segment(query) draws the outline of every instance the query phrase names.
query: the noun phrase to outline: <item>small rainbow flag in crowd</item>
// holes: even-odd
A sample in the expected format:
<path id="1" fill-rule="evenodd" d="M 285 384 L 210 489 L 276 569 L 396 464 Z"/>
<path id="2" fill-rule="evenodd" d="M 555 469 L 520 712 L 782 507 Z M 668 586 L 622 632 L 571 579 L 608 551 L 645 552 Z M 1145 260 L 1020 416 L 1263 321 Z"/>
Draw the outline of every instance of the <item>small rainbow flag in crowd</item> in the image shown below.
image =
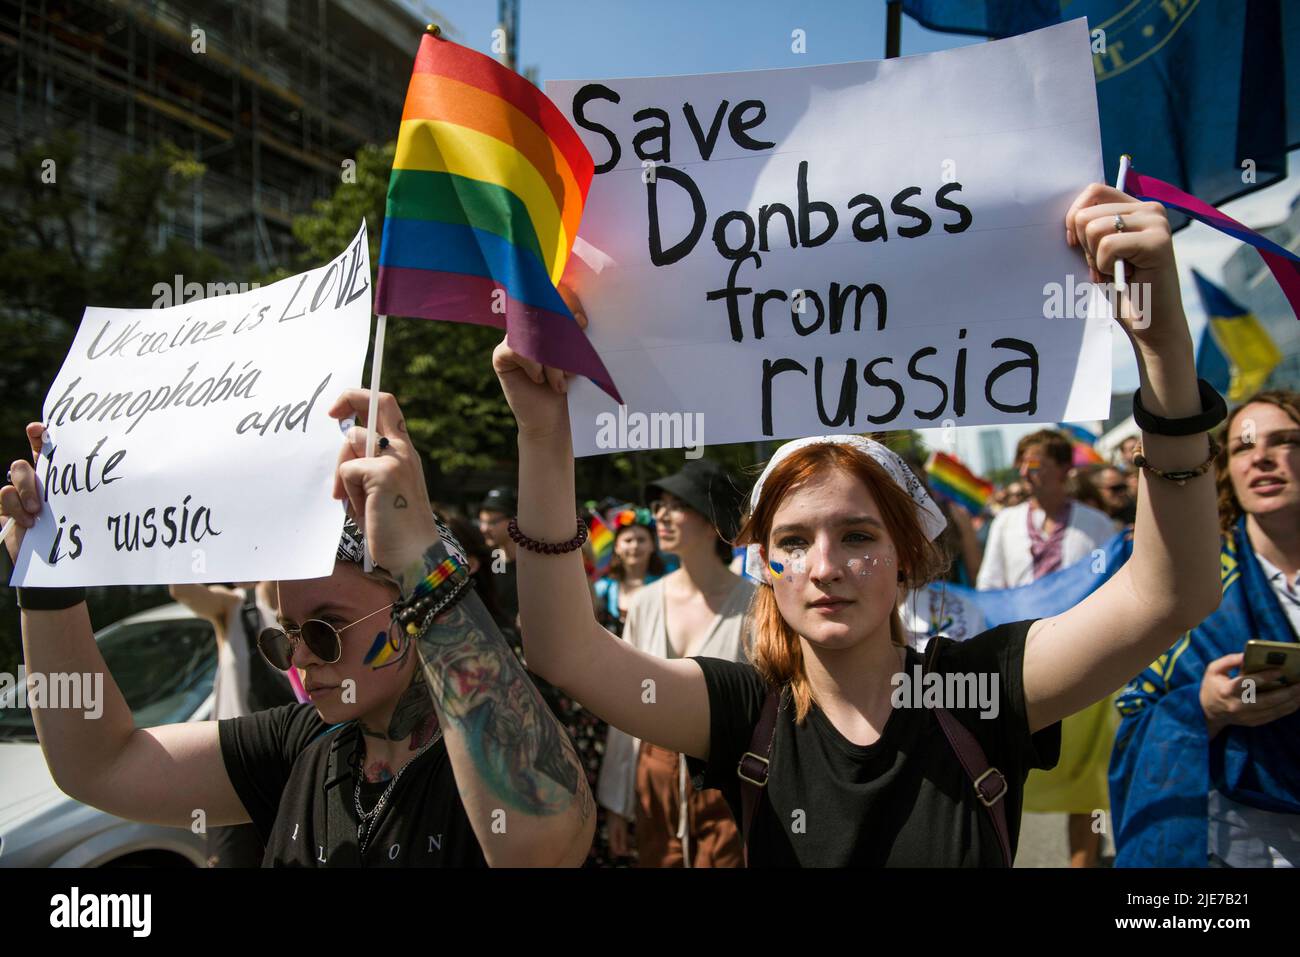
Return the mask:
<path id="1" fill-rule="evenodd" d="M 1255 247 L 1278 282 L 1294 313 L 1300 320 L 1300 257 L 1203 201 L 1161 180 L 1140 174 L 1130 168 L 1124 179 L 1124 191 L 1140 200 L 1158 202 Z"/>
<path id="2" fill-rule="evenodd" d="M 388 193 L 376 288 L 376 313 L 488 325 L 506 329 L 511 348 L 534 361 L 589 377 L 618 402 L 622 400 L 606 368 L 557 290 L 577 232 L 594 167 L 590 154 L 566 118 L 544 94 L 524 78 L 486 56 L 439 37 L 434 26 L 421 39 L 407 93 Z"/>
<path id="3" fill-rule="evenodd" d="M 1077 467 L 1104 463 L 1104 458 L 1096 451 L 1095 446 L 1098 436 L 1089 430 L 1077 425 L 1065 423 L 1057 423 L 1057 429 L 1066 434 L 1072 444 L 1072 466 Z"/>
<path id="4" fill-rule="evenodd" d="M 991 499 L 994 489 L 993 484 L 976 476 L 957 457 L 936 451 L 931 453 L 925 464 L 925 471 L 933 491 L 965 509 L 973 515 L 979 514 Z"/>
<path id="5" fill-rule="evenodd" d="M 588 510 L 588 520 L 589 540 L 592 552 L 592 565 L 588 576 L 594 581 L 606 574 L 613 556 L 615 535 L 595 510 Z"/>

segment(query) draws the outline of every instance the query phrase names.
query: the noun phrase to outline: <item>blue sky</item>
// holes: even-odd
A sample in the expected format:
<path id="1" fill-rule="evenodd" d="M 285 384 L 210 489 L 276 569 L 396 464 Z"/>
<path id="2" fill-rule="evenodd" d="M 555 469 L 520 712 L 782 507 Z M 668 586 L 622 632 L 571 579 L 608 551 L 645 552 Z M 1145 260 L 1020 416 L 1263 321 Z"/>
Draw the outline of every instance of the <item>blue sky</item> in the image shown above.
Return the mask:
<path id="1" fill-rule="evenodd" d="M 519 61 L 522 68 L 537 66 L 540 80 L 663 75 L 779 68 L 881 58 L 885 53 L 885 0 L 806 0 L 797 3 L 790 0 L 656 0 L 520 0 Z M 440 0 L 432 3 L 406 3 L 428 20 L 430 9 L 442 14 L 459 42 L 488 53 L 497 19 L 496 0 Z M 903 16 L 903 54 L 930 52 L 980 40 L 975 38 L 929 32 Z M 791 34 L 796 28 L 805 31 L 806 53 L 791 53 Z"/>
<path id="2" fill-rule="evenodd" d="M 536 67 L 539 80 L 687 74 L 807 66 L 884 57 L 885 0 L 656 0 L 520 0 L 519 61 L 522 69 Z M 1185 307 L 1194 341 L 1199 339 L 1205 319 L 1191 273 L 1193 267 L 1212 280 L 1221 280 L 1223 264 L 1240 244 L 1206 226 L 1194 224 L 1178 233 L 1175 240 Z M 489 53 L 497 20 L 496 0 L 406 0 L 404 4 L 424 18 L 451 25 L 451 34 L 458 42 Z M 1282 220 L 1300 185 L 1294 153 L 1286 180 L 1223 207 L 1224 212 L 1255 228 Z M 901 54 L 915 55 L 983 41 L 979 38 L 928 31 L 902 16 Z M 1126 338 L 1116 330 L 1113 390 L 1128 393 L 1138 386 L 1136 367 Z M 957 454 L 977 468 L 984 466 L 973 428 L 959 430 Z M 1002 427 L 1008 459 L 1018 437 L 1041 426 Z M 806 53 L 792 53 L 792 31 L 804 30 Z"/>

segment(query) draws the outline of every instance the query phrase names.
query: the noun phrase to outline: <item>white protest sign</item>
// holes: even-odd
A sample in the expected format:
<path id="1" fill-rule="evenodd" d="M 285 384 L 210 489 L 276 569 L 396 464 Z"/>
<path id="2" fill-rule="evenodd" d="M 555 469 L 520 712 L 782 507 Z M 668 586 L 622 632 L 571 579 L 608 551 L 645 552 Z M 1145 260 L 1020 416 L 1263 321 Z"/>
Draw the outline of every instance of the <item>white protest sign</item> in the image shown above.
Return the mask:
<path id="1" fill-rule="evenodd" d="M 572 382 L 569 404 L 575 452 L 584 456 L 619 448 L 692 446 L 689 424 L 700 424 L 709 444 L 883 429 L 1105 419 L 1110 405 L 1110 308 L 1090 289 L 1083 258 L 1065 243 L 1064 213 L 1080 190 L 1103 176 L 1094 78 L 1086 23 L 1081 19 L 1018 37 L 916 57 L 794 69 L 647 79 L 549 82 L 546 92 L 573 121 L 596 164 L 581 231 L 572 277 L 591 322 L 587 332 L 627 403 L 625 411 L 584 378 Z"/>
<path id="2" fill-rule="evenodd" d="M 18 586 L 154 584 L 321 577 L 331 574 L 344 514 L 331 493 L 335 466 L 342 443 L 339 424 L 326 413 L 343 389 L 358 386 L 369 339 L 371 300 L 368 242 L 364 223 L 348 248 L 326 266 L 244 293 L 207 298 L 160 309 L 87 308 L 70 351 L 44 402 L 47 446 L 35 465 L 45 507 L 24 538 L 11 584 Z"/>

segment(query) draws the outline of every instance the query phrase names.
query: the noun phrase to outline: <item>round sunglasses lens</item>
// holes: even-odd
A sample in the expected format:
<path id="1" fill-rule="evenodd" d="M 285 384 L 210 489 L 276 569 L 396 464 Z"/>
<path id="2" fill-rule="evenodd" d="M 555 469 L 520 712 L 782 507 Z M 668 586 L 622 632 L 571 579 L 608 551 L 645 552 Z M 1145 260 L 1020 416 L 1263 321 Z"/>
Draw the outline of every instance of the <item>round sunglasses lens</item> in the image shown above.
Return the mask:
<path id="1" fill-rule="evenodd" d="M 309 650 L 322 661 L 328 663 L 335 663 L 340 659 L 341 649 L 339 637 L 335 629 L 325 622 L 317 620 L 309 620 L 302 625 L 302 636 Z"/>
<path id="2" fill-rule="evenodd" d="M 288 635 L 282 630 L 278 628 L 265 628 L 259 636 L 258 645 L 264 655 L 273 666 L 283 671 L 287 671 L 291 664 L 291 643 Z"/>

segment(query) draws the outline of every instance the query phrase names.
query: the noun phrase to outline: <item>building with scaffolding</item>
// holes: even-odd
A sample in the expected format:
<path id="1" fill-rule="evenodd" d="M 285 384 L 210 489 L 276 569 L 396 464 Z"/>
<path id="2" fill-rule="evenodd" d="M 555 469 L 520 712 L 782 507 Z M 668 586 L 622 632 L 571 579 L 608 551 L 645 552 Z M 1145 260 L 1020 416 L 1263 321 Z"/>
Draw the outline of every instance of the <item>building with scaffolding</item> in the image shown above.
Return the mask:
<path id="1" fill-rule="evenodd" d="M 247 263 L 263 271 L 289 262 L 295 246 L 290 230 L 292 219 L 338 187 L 348 162 L 365 143 L 383 143 L 396 136 L 412 62 L 426 19 L 441 19 L 431 10 L 416 12 L 413 4 L 375 0 L 0 0 L 0 64 L 5 78 L 0 98 L 0 146 L 9 161 L 22 146 L 72 132 L 78 137 L 79 161 L 69 175 L 70 188 L 85 205 L 85 226 L 93 247 L 98 213 L 113 184 L 117 156 L 172 143 L 195 156 L 206 170 L 194 183 L 192 201 L 171 213 L 159 239 L 177 238 L 215 253 L 231 264 Z"/>

